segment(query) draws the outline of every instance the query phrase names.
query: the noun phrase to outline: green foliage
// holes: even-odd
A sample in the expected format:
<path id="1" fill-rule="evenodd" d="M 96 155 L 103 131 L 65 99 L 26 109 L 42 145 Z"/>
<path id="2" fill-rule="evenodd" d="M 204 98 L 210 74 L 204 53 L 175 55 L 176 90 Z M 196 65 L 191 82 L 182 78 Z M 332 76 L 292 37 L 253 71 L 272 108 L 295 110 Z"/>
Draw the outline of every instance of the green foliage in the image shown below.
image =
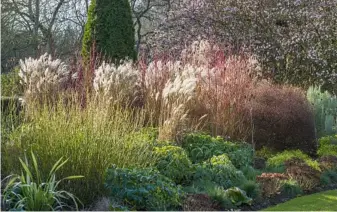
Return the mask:
<path id="1" fill-rule="evenodd" d="M 222 187 L 214 184 L 214 183 L 207 181 L 201 181 L 199 186 L 196 187 L 198 188 L 203 187 L 203 190 L 197 190 L 197 191 L 202 193 L 204 192 L 208 194 L 211 198 L 213 200 L 220 204 L 223 209 L 228 210 L 235 208 L 243 204 L 250 204 L 252 203 L 252 199 L 248 197 L 244 191 L 237 187 L 233 187 L 226 190 Z"/>
<path id="2" fill-rule="evenodd" d="M 235 208 L 235 206 L 226 195 L 225 190 L 221 187 L 217 186 L 213 186 L 208 188 L 207 189 L 207 193 L 211 198 L 213 200 L 217 202 L 222 208 L 223 209 L 229 210 Z"/>
<path id="3" fill-rule="evenodd" d="M 227 154 L 230 159 L 236 168 L 240 168 L 240 167 L 248 165 L 252 163 L 253 153 L 253 149 L 247 144 L 239 144 L 225 141 L 220 137 L 215 138 L 208 135 L 192 133 L 185 136 L 184 141 L 183 139 L 182 147 L 186 150 L 188 155 L 193 163 L 198 163 L 206 160 L 214 156 L 225 154 Z"/>
<path id="4" fill-rule="evenodd" d="M 59 210 L 66 209 L 73 209 L 74 205 L 76 210 L 78 210 L 77 201 L 80 201 L 72 194 L 63 190 L 58 190 L 58 185 L 63 181 L 84 177 L 82 176 L 69 176 L 57 181 L 56 178 L 56 172 L 66 164 L 68 160 L 64 160 L 61 158 L 55 163 L 47 176 L 47 178 L 43 181 L 43 176 L 39 169 L 35 155 L 31 153 L 33 167 L 31 169 L 26 157 L 25 162 L 19 159 L 22 167 L 21 176 L 17 175 L 9 176 L 9 180 L 3 194 L 3 202 L 8 210 L 16 210 L 39 211 Z M 69 201 L 72 201 L 73 205 L 69 205 Z"/>
<path id="5" fill-rule="evenodd" d="M 97 46 L 97 50 L 103 54 L 107 59 L 112 60 L 117 63 L 126 58 L 134 60 L 136 59 L 135 45 L 134 30 L 133 26 L 131 8 L 128 0 L 102 0 L 98 1 L 94 1 L 91 3 L 88 15 L 88 20 L 85 28 L 85 32 L 83 42 L 82 54 L 87 57 L 90 52 L 90 48 L 93 42 L 94 41 Z"/>
<path id="6" fill-rule="evenodd" d="M 267 165 L 269 169 L 276 168 L 280 168 L 284 170 L 284 162 L 293 158 L 296 158 L 304 160 L 306 163 L 308 165 L 317 170 L 320 170 L 318 162 L 311 159 L 310 157 L 299 150 L 289 150 L 291 151 L 286 150 L 286 151 L 276 154 L 275 156 L 268 159 L 267 161 Z"/>
<path id="7" fill-rule="evenodd" d="M 252 164 L 254 152 L 251 146 L 244 144 L 245 145 L 240 145 L 236 151 L 230 152 L 228 154 L 229 157 L 234 166 L 239 169 L 243 167 L 248 166 Z"/>
<path id="8" fill-rule="evenodd" d="M 319 145 L 318 152 L 317 152 L 319 156 L 326 156 L 330 155 L 337 156 L 337 137 L 330 136 L 326 136 L 319 139 Z"/>
<path id="9" fill-rule="evenodd" d="M 335 170 L 328 170 L 324 172 L 323 172 L 321 176 L 321 184 L 326 185 L 333 184 L 337 183 L 337 170 L 333 171 Z"/>
<path id="10" fill-rule="evenodd" d="M 43 174 L 48 173 L 53 161 L 63 156 L 69 158 L 69 162 L 58 172 L 58 176 L 62 178 L 71 175 L 71 173 L 80 173 L 87 177 L 73 182 L 67 186 L 61 185 L 61 188 L 65 188 L 80 198 L 84 204 L 90 204 L 94 200 L 106 194 L 104 187 L 104 172 L 111 164 L 115 164 L 119 167 L 143 167 L 154 166 L 156 159 L 153 150 L 151 134 L 147 134 L 148 130 L 141 130 L 144 125 L 144 117 L 142 112 L 118 107 L 108 108 L 98 102 L 90 101 L 85 108 L 81 108 L 81 104 L 77 102 L 65 107 L 62 101 L 53 107 L 53 112 L 47 107 L 35 107 L 28 120 L 17 129 L 12 132 L 6 140 L 2 140 L 1 147 L 1 170 L 3 175 L 8 175 L 14 172 L 20 172 L 20 167 L 16 164 L 17 157 L 23 156 L 25 151 L 32 149 L 38 158 L 45 162 L 41 165 L 40 169 Z"/>
<path id="11" fill-rule="evenodd" d="M 17 97 L 1 97 L 1 139 L 4 140 L 8 140 L 10 136 L 10 135 L 21 123 L 23 119 L 23 104 L 22 99 L 21 99 Z"/>
<path id="12" fill-rule="evenodd" d="M 160 173 L 169 178 L 173 180 L 175 183 L 180 184 L 184 183 L 184 182 L 188 181 L 191 175 L 191 170 L 192 164 L 188 157 L 183 148 L 176 146 L 166 146 L 162 147 L 155 147 L 154 151 L 158 158 L 158 160 L 156 166 Z"/>
<path id="13" fill-rule="evenodd" d="M 181 201 L 183 194 L 181 187 L 176 185 L 168 178 L 162 175 L 156 170 L 150 168 L 142 169 L 137 169 L 117 168 L 114 166 L 108 169 L 106 175 L 106 181 L 105 186 L 109 189 L 111 198 L 119 200 L 130 206 L 130 208 L 134 208 L 137 210 L 164 210 L 177 209 L 181 205 Z"/>
<path id="14" fill-rule="evenodd" d="M 327 135 L 331 135 L 335 133 L 337 133 L 337 97 L 332 95 L 327 91 L 323 92 L 321 92 L 321 87 L 312 86 L 308 89 L 307 94 L 307 98 L 308 100 L 313 106 L 315 118 L 315 122 L 317 134 L 319 137 Z"/>
<path id="15" fill-rule="evenodd" d="M 241 169 L 240 169 L 243 173 L 247 180 L 250 180 L 255 181 L 257 175 L 261 174 L 261 171 L 259 171 L 255 169 L 251 166 L 244 166 L 246 167 L 241 167 Z"/>
<path id="16" fill-rule="evenodd" d="M 270 149 L 266 147 L 265 147 L 261 148 L 262 149 L 256 151 L 255 154 L 257 157 L 261 157 L 262 158 L 267 159 L 275 155 L 274 151 L 273 151 Z"/>
<path id="17" fill-rule="evenodd" d="M 82 43 L 82 47 L 81 54 L 85 61 L 88 61 L 90 57 L 91 48 L 93 44 L 95 36 L 96 31 L 95 30 L 96 18 L 97 20 L 96 11 L 96 0 L 91 0 L 90 5 L 88 9 L 88 13 L 87 22 L 86 22 L 84 31 Z"/>
<path id="18" fill-rule="evenodd" d="M 286 181 L 282 181 L 281 192 L 285 194 L 290 197 L 295 197 L 299 195 L 303 194 L 303 191 L 300 186 L 297 182 L 298 181 L 292 180 L 284 180 Z"/>
<path id="19" fill-rule="evenodd" d="M 226 166 L 227 165 L 231 166 L 232 164 L 231 160 L 229 158 L 226 154 L 221 154 L 223 155 L 213 156 L 210 160 L 211 165 L 215 166 L 220 165 L 220 166 L 222 165 Z"/>
<path id="20" fill-rule="evenodd" d="M 5 96 L 9 97 L 16 96 L 22 96 L 23 94 L 23 87 L 20 83 L 20 78 L 18 74 L 19 72 L 19 68 L 15 68 L 14 70 L 9 73 L 5 74 L 1 74 L 1 96 Z"/>
<path id="21" fill-rule="evenodd" d="M 252 199 L 247 196 L 245 191 L 244 191 L 237 187 L 232 187 L 234 188 L 230 188 L 225 191 L 225 196 L 231 201 L 233 205 L 239 206 L 243 204 L 249 204 L 249 206 L 252 202 Z"/>
<path id="22" fill-rule="evenodd" d="M 256 198 L 260 197 L 261 192 L 260 191 L 259 185 L 254 181 L 253 180 L 249 180 L 245 182 L 241 185 L 239 187 L 246 192 L 247 196 L 251 198 L 256 199 Z"/>
<path id="23" fill-rule="evenodd" d="M 205 181 L 210 181 L 226 189 L 230 187 L 239 185 L 246 181 L 246 179 L 242 172 L 236 169 L 230 161 L 226 155 L 222 155 L 218 156 L 213 156 L 208 163 L 208 160 L 201 164 L 196 164 L 194 167 L 194 171 L 193 180 L 196 181 L 204 180 Z"/>

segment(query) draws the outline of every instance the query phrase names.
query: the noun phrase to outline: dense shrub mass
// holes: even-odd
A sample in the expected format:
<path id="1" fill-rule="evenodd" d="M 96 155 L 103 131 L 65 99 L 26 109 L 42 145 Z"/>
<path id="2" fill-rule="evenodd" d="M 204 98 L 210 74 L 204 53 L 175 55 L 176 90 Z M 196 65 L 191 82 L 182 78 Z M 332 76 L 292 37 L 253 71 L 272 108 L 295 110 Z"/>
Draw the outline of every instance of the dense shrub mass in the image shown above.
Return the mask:
<path id="1" fill-rule="evenodd" d="M 271 148 L 278 151 L 282 151 L 288 149 L 299 149 L 308 154 L 315 155 L 317 148 L 317 144 L 315 138 L 315 124 L 311 107 L 307 101 L 305 96 L 301 90 L 293 87 L 283 86 L 273 86 L 269 84 L 265 84 L 258 87 L 252 91 L 253 99 L 251 103 L 252 116 L 254 127 L 254 139 L 255 147 L 258 149 L 265 147 Z"/>
<path id="2" fill-rule="evenodd" d="M 317 152 L 319 156 L 327 156 L 331 155 L 333 156 L 337 156 L 337 137 L 333 136 L 326 136 L 328 137 L 323 137 L 319 139 L 319 147 Z"/>
<path id="3" fill-rule="evenodd" d="M 290 197 L 295 197 L 302 194 L 303 192 L 303 191 L 299 185 L 298 185 L 297 181 L 292 179 L 293 180 L 284 180 L 282 183 L 281 189 L 280 189 L 282 193 Z"/>
<path id="4" fill-rule="evenodd" d="M 284 170 L 286 162 L 292 159 L 300 159 L 304 161 L 305 161 L 306 164 L 313 168 L 317 170 L 320 170 L 318 162 L 311 159 L 310 157 L 299 150 L 293 151 L 295 150 L 286 150 L 286 151 L 279 153 L 272 157 L 267 160 L 268 169 L 269 168 L 275 168 L 279 167 Z"/>
<path id="5" fill-rule="evenodd" d="M 234 186 L 238 186 L 242 183 L 246 181 L 246 179 L 242 172 L 236 169 L 229 159 L 227 155 L 223 154 L 224 155 L 214 156 L 209 160 L 211 161 L 206 161 L 201 164 L 197 164 L 195 168 L 195 172 L 193 176 L 193 181 L 207 181 L 212 182 L 226 189 Z"/>
<path id="6" fill-rule="evenodd" d="M 187 155 L 185 152 L 185 150 L 180 147 L 176 146 L 165 146 L 163 147 L 155 147 L 154 151 L 158 158 L 157 161 L 156 166 L 160 173 L 167 177 L 171 179 L 175 182 L 180 184 L 188 182 L 189 178 L 190 178 L 191 172 L 192 164 Z"/>
<path id="7" fill-rule="evenodd" d="M 157 171 L 150 168 L 146 169 L 130 169 L 124 168 L 124 169 L 113 167 L 107 170 L 105 187 L 109 189 L 111 198 L 119 201 L 127 205 L 132 209 L 139 210 L 173 210 L 178 208 L 181 204 L 182 197 L 183 193 L 180 187 L 176 185 L 168 178 L 162 175 Z"/>
<path id="8" fill-rule="evenodd" d="M 207 160 L 213 156 L 224 154 L 226 153 L 235 167 L 238 168 L 252 164 L 253 153 L 253 149 L 248 144 L 232 143 L 234 142 L 224 141 L 224 139 L 220 137 L 215 138 L 208 135 L 202 134 L 189 134 L 185 136 L 182 145 L 184 149 L 186 149 L 188 155 L 193 163 L 196 163 Z"/>

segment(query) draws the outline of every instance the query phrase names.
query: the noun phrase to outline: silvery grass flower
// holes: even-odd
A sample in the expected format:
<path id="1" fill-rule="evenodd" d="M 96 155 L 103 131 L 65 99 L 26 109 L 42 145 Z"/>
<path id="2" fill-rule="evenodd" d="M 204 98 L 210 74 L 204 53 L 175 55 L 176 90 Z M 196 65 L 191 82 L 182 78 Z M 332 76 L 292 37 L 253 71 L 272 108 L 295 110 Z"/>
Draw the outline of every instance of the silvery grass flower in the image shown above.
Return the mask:
<path id="1" fill-rule="evenodd" d="M 133 65 L 131 61 L 127 61 L 118 66 L 104 62 L 95 71 L 95 76 L 93 82 L 93 86 L 95 91 L 97 95 L 103 94 L 103 97 L 107 97 L 108 99 L 112 99 L 115 101 L 119 101 L 119 98 L 134 98 L 138 91 L 139 85 L 140 75 L 138 70 Z"/>
<path id="2" fill-rule="evenodd" d="M 25 86 L 25 90 L 26 94 L 33 94 L 44 93 L 53 89 L 57 89 L 64 83 L 65 83 L 69 76 L 69 72 L 66 65 L 58 59 L 53 60 L 51 56 L 47 54 L 42 55 L 39 59 L 27 58 L 24 60 L 20 60 L 20 68 L 19 75 L 21 79 L 20 82 Z"/>

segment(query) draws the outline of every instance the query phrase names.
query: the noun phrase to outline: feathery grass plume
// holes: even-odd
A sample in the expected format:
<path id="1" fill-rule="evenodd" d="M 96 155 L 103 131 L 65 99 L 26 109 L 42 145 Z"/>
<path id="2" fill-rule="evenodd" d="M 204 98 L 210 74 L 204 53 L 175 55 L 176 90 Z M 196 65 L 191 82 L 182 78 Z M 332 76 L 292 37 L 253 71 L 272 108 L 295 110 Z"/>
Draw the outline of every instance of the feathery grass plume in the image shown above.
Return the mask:
<path id="1" fill-rule="evenodd" d="M 170 64 L 174 64 L 174 71 L 168 71 L 170 76 L 162 89 L 161 96 L 163 100 L 162 110 L 169 110 L 173 108 L 170 104 L 178 105 L 183 104 L 186 112 L 185 119 L 201 127 L 197 120 L 203 119 L 203 129 L 208 131 L 215 135 L 226 135 L 234 138 L 245 139 L 242 135 L 246 135 L 250 130 L 250 126 L 247 122 L 248 115 L 244 109 L 245 104 L 249 101 L 247 91 L 252 88 L 254 80 L 253 76 L 258 69 L 258 65 L 252 56 L 247 55 L 231 56 L 225 57 L 219 47 L 206 41 L 195 42 L 182 52 L 180 60 L 174 63 L 170 61 Z M 168 114 L 164 112 L 160 114 Z"/>
<path id="2" fill-rule="evenodd" d="M 102 65 L 95 70 L 95 76 L 93 82 L 93 86 L 95 91 L 98 95 L 102 94 L 103 99 L 115 103 L 124 103 L 129 105 L 135 102 L 140 93 L 140 73 L 131 61 L 127 61 L 118 66 L 114 64 L 110 64 L 103 62 Z"/>
<path id="3" fill-rule="evenodd" d="M 24 87 L 24 96 L 26 104 L 29 106 L 30 102 L 36 99 L 41 102 L 44 97 L 46 100 L 51 101 L 56 100 L 58 92 L 64 89 L 66 83 L 69 76 L 69 71 L 66 65 L 58 59 L 54 60 L 52 59 L 51 55 L 45 54 L 38 58 L 39 59 L 27 58 L 24 60 L 20 60 L 20 69 L 19 74 L 21 83 Z"/>

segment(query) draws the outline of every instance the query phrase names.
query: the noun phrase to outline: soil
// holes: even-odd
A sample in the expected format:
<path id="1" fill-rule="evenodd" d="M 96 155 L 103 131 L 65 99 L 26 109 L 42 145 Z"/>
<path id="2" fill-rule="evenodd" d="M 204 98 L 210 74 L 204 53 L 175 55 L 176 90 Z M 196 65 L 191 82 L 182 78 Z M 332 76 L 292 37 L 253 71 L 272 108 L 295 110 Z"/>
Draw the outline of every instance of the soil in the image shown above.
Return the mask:
<path id="1" fill-rule="evenodd" d="M 204 194 L 189 194 L 184 202 L 183 206 L 183 210 L 186 211 L 217 211 L 221 210 L 219 205 L 214 202 L 208 195 Z"/>
<path id="2" fill-rule="evenodd" d="M 256 211 L 264 209 L 278 204 L 283 203 L 297 197 L 293 197 L 285 196 L 287 195 L 280 193 L 282 194 L 275 195 L 269 198 L 263 198 L 263 200 L 257 201 L 256 201 L 251 205 L 245 205 L 239 208 L 239 210 L 244 211 Z M 337 189 L 337 184 L 329 184 L 331 185 L 324 186 L 320 186 L 313 189 L 309 191 L 304 191 L 304 194 L 301 196 L 309 195 L 315 193 L 323 192 L 324 191 Z"/>

